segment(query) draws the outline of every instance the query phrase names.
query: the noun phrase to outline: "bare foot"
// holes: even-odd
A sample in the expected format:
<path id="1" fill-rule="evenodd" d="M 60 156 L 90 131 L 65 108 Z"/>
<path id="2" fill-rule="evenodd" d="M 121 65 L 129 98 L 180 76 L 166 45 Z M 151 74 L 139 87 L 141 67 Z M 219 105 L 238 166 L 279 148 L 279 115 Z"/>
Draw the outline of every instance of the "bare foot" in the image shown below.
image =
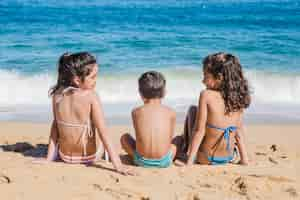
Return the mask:
<path id="1" fill-rule="evenodd" d="M 185 165 L 185 163 L 180 160 L 175 160 L 174 163 L 174 165 L 180 167 L 184 167 Z"/>

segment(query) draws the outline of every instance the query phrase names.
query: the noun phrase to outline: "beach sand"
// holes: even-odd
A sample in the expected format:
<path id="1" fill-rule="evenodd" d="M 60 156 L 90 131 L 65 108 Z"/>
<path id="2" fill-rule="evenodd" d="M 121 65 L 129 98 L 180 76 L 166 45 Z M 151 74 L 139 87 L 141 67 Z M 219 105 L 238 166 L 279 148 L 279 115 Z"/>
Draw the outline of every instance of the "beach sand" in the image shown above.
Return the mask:
<path id="1" fill-rule="evenodd" d="M 174 165 L 167 169 L 146 169 L 129 165 L 127 166 L 139 175 L 133 176 L 123 176 L 114 172 L 111 163 L 101 161 L 92 166 L 65 164 L 61 162 L 55 162 L 45 165 L 31 163 L 34 157 L 42 156 L 46 153 L 50 124 L 35 123 L 0 122 L 0 200 L 39 199 L 47 200 L 60 199 L 70 199 L 74 200 L 81 199 L 161 199 L 165 200 L 172 199 L 186 200 L 211 199 L 300 199 L 300 173 L 296 173 L 300 168 L 300 125 L 287 124 L 251 125 L 247 126 L 247 133 L 248 149 L 253 162 L 248 166 L 242 166 L 234 164 L 223 166 L 207 166 L 195 165 L 183 168 Z M 112 126 L 109 132 L 123 160 L 127 162 L 127 158 L 120 148 L 119 141 L 121 133 L 133 131 L 131 126 Z M 176 134 L 182 133 L 182 125 L 177 125 Z M 20 145 L 16 143 L 25 143 Z"/>

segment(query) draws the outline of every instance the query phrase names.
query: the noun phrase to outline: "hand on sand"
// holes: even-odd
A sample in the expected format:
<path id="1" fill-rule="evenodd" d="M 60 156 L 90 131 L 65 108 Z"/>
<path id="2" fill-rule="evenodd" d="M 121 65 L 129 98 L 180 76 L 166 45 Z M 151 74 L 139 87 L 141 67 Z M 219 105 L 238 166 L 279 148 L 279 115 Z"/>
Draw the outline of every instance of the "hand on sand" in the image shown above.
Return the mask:
<path id="1" fill-rule="evenodd" d="M 50 161 L 46 158 L 36 158 L 30 162 L 33 162 L 31 163 L 38 164 L 47 164 L 51 162 L 52 161 Z"/>
<path id="2" fill-rule="evenodd" d="M 128 175 L 132 176 L 136 176 L 137 174 L 133 171 L 128 169 L 122 168 L 121 169 L 117 169 L 116 171 L 121 174 L 125 176 L 129 176 Z"/>
<path id="3" fill-rule="evenodd" d="M 248 165 L 251 164 L 252 165 L 256 165 L 257 163 L 253 156 L 248 154 Z"/>
<path id="4" fill-rule="evenodd" d="M 249 161 L 245 161 L 241 160 L 238 162 L 238 164 L 243 165 L 249 165 Z"/>
<path id="5" fill-rule="evenodd" d="M 192 166 L 195 161 L 195 159 L 188 158 L 185 165 L 188 166 Z"/>

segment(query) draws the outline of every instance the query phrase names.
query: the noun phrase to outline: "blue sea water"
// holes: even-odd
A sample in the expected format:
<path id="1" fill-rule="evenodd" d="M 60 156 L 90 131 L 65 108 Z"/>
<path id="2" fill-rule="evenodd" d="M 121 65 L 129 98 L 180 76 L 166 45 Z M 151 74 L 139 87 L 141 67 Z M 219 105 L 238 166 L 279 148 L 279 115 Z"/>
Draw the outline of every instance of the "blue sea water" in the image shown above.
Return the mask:
<path id="1" fill-rule="evenodd" d="M 144 1 L 132 0 L 127 1 L 107 0 L 70 0 L 66 1 L 50 0 L 0 0 L 0 120 L 31 119 L 48 119 L 51 114 L 50 101 L 47 95 L 49 87 L 55 83 L 58 57 L 65 52 L 89 51 L 96 55 L 100 66 L 100 70 L 97 87 L 108 116 L 115 118 L 130 117 L 130 108 L 140 103 L 137 91 L 137 78 L 142 72 L 152 69 L 163 72 L 167 79 L 167 91 L 166 102 L 180 113 L 184 112 L 189 104 L 196 103 L 199 93 L 204 87 L 201 83 L 202 76 L 201 61 L 206 55 L 220 51 L 231 52 L 240 58 L 253 92 L 253 104 L 248 113 L 262 116 L 267 114 L 300 120 L 300 61 L 300 0 L 275 0 L 271 1 L 257 0 L 186 0 Z"/>

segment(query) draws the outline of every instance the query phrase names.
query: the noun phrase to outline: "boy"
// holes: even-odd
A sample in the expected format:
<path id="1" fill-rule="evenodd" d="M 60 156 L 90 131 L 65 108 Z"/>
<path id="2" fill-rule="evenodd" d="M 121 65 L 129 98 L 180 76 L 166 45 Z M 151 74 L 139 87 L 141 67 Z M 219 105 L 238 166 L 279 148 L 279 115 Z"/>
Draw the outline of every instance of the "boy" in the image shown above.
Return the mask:
<path id="1" fill-rule="evenodd" d="M 122 147 L 129 155 L 133 160 L 135 165 L 146 167 L 168 167 L 171 165 L 176 153 L 176 146 L 172 144 L 172 140 L 176 122 L 176 113 L 170 108 L 161 104 L 162 99 L 165 94 L 166 80 L 160 72 L 150 71 L 141 75 L 138 81 L 140 95 L 145 105 L 133 109 L 132 114 L 132 118 L 136 136 L 136 141 L 128 134 L 124 134 L 121 138 L 121 143 Z"/>

